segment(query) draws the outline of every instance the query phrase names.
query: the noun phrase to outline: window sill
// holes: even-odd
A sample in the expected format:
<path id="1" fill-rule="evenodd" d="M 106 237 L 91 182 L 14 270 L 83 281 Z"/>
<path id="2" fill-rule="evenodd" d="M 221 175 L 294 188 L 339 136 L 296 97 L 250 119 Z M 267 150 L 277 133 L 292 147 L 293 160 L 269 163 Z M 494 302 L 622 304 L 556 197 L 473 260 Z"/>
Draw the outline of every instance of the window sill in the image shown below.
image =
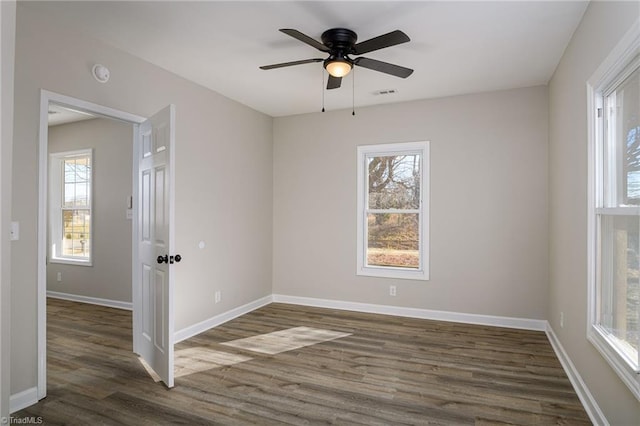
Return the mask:
<path id="1" fill-rule="evenodd" d="M 640 401 L 640 373 L 637 368 L 632 365 L 626 356 L 620 353 L 609 340 L 609 338 L 597 327 L 593 325 L 589 327 L 587 336 L 588 340 L 592 343 L 631 391 L 638 401 Z"/>
<path id="2" fill-rule="evenodd" d="M 357 275 L 364 276 L 399 279 L 420 280 L 425 281 L 429 280 L 428 273 L 424 270 L 407 269 L 399 268 L 375 267 L 362 267 L 357 270 Z"/>
<path id="3" fill-rule="evenodd" d="M 62 264 L 78 266 L 82 266 L 91 267 L 92 265 L 92 261 L 90 260 L 81 260 L 62 258 L 50 258 L 48 263 L 57 264 Z"/>

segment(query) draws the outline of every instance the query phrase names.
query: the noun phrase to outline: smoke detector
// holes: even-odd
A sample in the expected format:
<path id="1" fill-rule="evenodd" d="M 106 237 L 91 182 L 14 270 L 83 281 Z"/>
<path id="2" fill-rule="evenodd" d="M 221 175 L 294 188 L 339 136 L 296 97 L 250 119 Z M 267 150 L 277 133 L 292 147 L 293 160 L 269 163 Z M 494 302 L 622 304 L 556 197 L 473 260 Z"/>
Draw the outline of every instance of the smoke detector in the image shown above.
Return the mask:
<path id="1" fill-rule="evenodd" d="M 109 80 L 110 74 L 109 70 L 103 65 L 99 64 L 95 64 L 92 69 L 92 74 L 97 81 L 101 83 L 105 83 Z"/>

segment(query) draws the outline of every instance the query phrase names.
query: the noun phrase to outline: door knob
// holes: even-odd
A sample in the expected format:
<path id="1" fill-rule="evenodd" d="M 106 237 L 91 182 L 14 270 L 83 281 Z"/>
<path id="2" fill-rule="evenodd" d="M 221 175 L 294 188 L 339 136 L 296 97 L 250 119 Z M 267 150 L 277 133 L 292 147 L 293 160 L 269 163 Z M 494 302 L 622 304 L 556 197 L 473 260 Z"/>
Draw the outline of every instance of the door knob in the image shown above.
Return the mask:
<path id="1" fill-rule="evenodd" d="M 160 264 L 165 263 L 169 264 L 173 264 L 175 262 L 180 262 L 182 259 L 181 255 L 177 254 L 178 255 L 172 256 L 165 255 L 163 256 L 161 255 L 157 257 L 157 263 Z"/>

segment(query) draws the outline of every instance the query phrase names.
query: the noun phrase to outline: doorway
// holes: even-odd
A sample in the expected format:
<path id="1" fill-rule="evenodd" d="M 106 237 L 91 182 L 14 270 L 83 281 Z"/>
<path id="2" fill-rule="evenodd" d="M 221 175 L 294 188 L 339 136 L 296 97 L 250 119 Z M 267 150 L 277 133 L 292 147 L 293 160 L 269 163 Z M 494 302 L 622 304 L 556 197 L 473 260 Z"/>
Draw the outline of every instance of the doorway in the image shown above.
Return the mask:
<path id="1" fill-rule="evenodd" d="M 154 146 L 155 123 L 161 118 L 169 117 L 160 123 L 169 129 L 165 134 L 162 150 L 166 155 L 167 161 L 161 165 L 164 176 L 172 178 L 173 162 L 173 149 L 174 137 L 173 133 L 175 114 L 173 105 L 163 109 L 164 114 L 156 114 L 148 120 L 142 117 L 74 98 L 42 90 L 40 106 L 39 151 L 38 255 L 37 290 L 38 320 L 37 324 L 38 336 L 38 399 L 44 398 L 47 393 L 47 360 L 46 333 L 47 319 L 46 315 L 47 297 L 47 259 L 50 251 L 47 243 L 49 231 L 48 202 L 49 179 L 48 130 L 48 114 L 50 105 L 57 105 L 73 110 L 120 121 L 131 125 L 133 129 L 131 133 L 133 159 L 131 215 L 132 219 L 132 237 L 130 241 L 132 249 L 132 274 L 133 351 L 149 364 L 146 347 L 156 342 L 144 340 L 149 333 L 143 327 L 158 311 L 157 306 L 146 302 L 153 301 L 155 284 L 153 277 L 157 270 L 163 266 L 149 263 L 140 263 L 140 249 L 146 242 L 141 228 L 148 227 L 149 210 L 144 206 L 155 205 L 140 197 L 149 197 L 140 175 L 142 159 L 147 157 L 145 146 Z M 164 273 L 163 292 L 165 305 L 159 313 L 166 319 L 160 332 L 151 334 L 161 337 L 167 349 L 163 363 L 170 366 L 168 375 L 170 379 L 164 381 L 169 387 L 173 386 L 173 344 L 172 273 Z M 173 185 L 169 185 L 160 207 L 173 213 Z M 173 215 L 167 217 L 165 230 L 168 235 L 172 235 L 173 225 Z M 85 253 L 88 240 L 85 234 L 84 245 L 79 243 L 84 239 L 78 235 L 78 242 Z M 173 250 L 171 238 L 166 246 L 168 250 Z M 153 274 L 140 273 L 144 270 Z M 150 217 L 156 217 L 153 210 Z M 151 275 L 151 281 L 144 280 Z M 151 228 L 156 228 L 153 221 Z M 156 365 L 155 369 L 164 365 Z"/>
<path id="2" fill-rule="evenodd" d="M 132 310 L 132 205 L 133 171 L 132 124 L 50 103 L 48 110 L 48 151 L 49 159 L 47 275 L 47 297 Z"/>

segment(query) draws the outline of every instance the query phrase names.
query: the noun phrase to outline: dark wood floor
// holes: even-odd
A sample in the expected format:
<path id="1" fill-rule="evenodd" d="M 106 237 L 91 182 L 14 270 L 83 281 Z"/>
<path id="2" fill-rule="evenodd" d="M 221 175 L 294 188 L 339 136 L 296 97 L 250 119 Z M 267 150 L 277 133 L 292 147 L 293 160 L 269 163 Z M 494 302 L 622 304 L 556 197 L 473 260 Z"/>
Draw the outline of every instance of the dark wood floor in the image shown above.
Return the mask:
<path id="1" fill-rule="evenodd" d="M 172 391 L 152 381 L 131 351 L 131 313 L 126 311 L 57 300 L 48 300 L 48 397 L 13 416 L 41 416 L 46 425 L 63 425 L 260 424 L 424 425 L 429 424 L 465 425 L 506 424 L 538 425 L 591 424 L 543 332 L 537 332 L 384 316 L 280 304 L 271 304 L 177 345 L 176 352 L 182 355 L 180 374 Z M 342 332 L 352 335 L 273 355 L 264 354 L 220 344 L 232 340 L 302 326 Z M 194 357 L 185 363 L 185 354 Z"/>

